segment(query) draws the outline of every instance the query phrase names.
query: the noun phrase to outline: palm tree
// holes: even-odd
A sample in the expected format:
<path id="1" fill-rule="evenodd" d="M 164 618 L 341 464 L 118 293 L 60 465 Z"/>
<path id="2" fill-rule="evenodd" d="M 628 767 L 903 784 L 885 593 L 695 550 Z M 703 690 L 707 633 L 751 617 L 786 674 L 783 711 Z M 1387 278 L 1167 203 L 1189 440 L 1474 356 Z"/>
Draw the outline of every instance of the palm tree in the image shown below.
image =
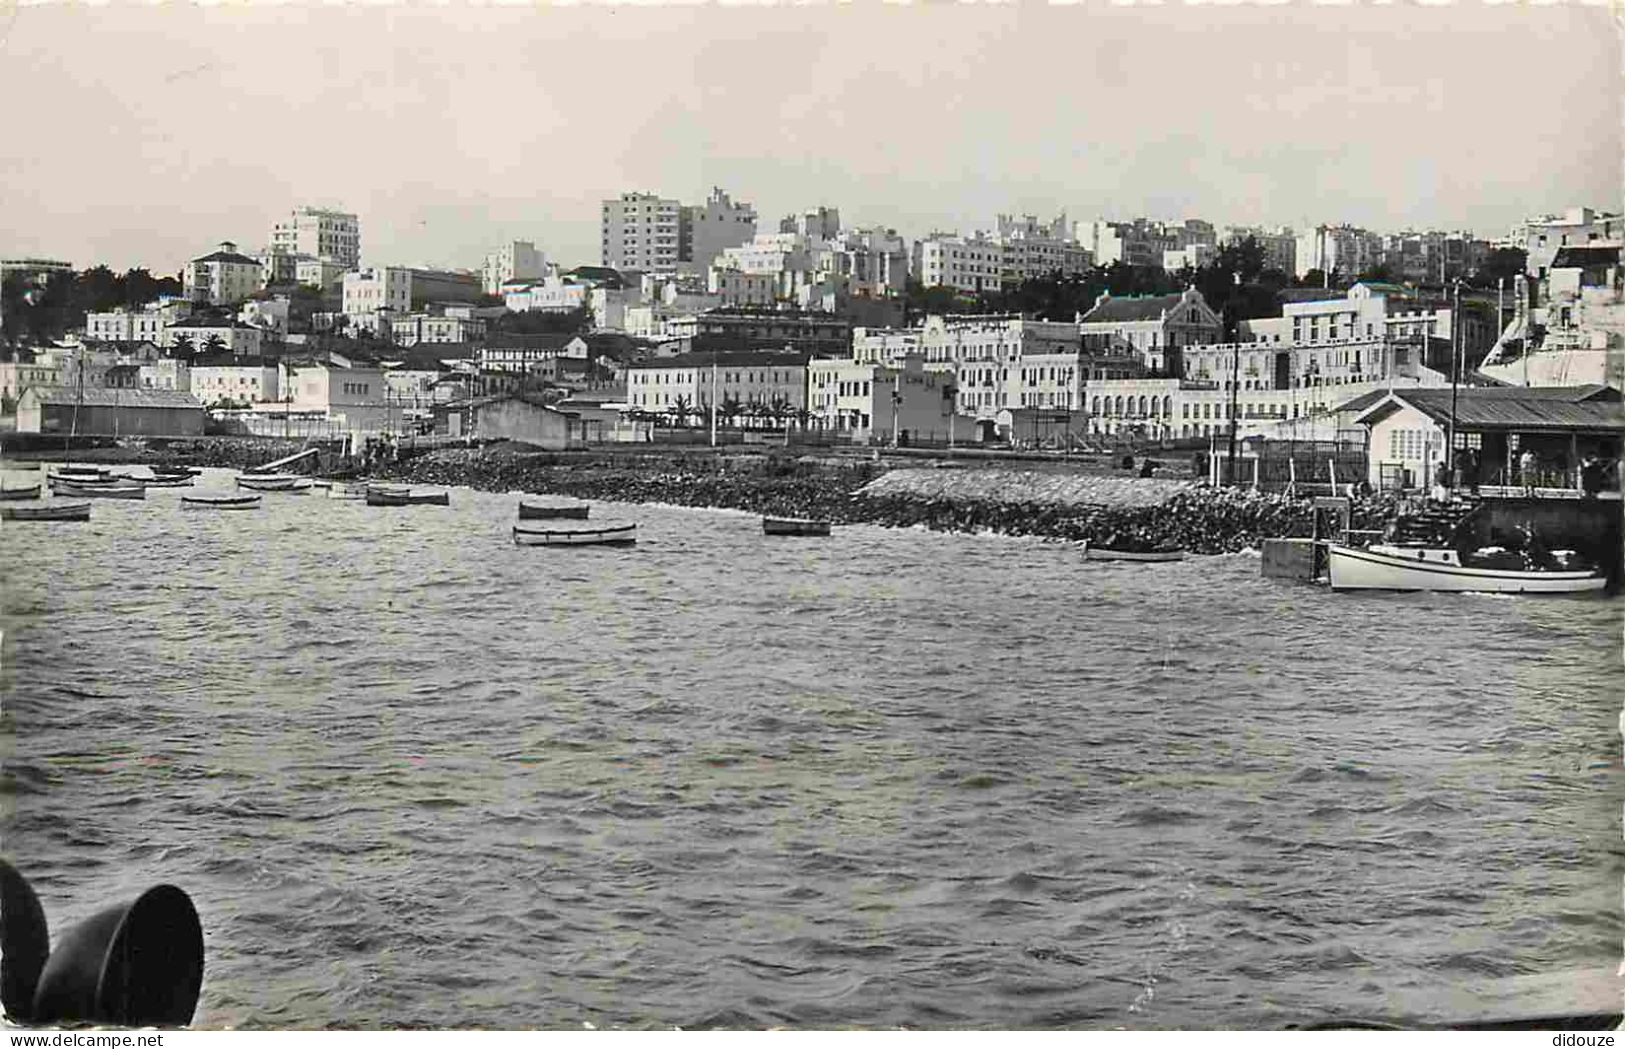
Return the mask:
<path id="1" fill-rule="evenodd" d="M 176 358 L 190 362 L 194 355 L 194 346 L 192 336 L 185 334 L 180 334 L 174 341 L 172 347 L 172 355 Z"/>
<path id="2" fill-rule="evenodd" d="M 741 413 L 742 407 L 741 403 L 736 397 L 729 395 L 722 400 L 719 406 L 719 412 L 723 419 L 727 421 L 729 425 L 733 425 Z"/>
<path id="3" fill-rule="evenodd" d="M 203 349 L 207 355 L 213 355 L 224 351 L 225 347 L 225 342 L 218 333 L 212 333 L 204 340 Z"/>
<path id="4" fill-rule="evenodd" d="M 673 399 L 670 411 L 678 427 L 686 427 L 690 416 L 694 414 L 694 409 L 691 400 L 685 395 L 680 395 Z"/>
<path id="5" fill-rule="evenodd" d="M 814 413 L 806 406 L 802 406 L 794 409 L 794 416 L 798 424 L 799 429 L 806 431 L 809 427 Z"/>

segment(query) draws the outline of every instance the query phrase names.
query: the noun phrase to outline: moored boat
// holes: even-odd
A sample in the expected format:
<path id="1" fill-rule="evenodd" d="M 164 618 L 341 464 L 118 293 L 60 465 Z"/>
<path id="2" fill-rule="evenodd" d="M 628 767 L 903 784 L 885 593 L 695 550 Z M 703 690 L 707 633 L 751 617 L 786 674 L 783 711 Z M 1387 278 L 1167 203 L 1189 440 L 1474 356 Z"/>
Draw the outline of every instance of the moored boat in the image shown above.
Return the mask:
<path id="1" fill-rule="evenodd" d="M 1096 547 L 1086 541 L 1082 547 L 1086 560 L 1104 561 L 1145 562 L 1149 563 L 1183 561 L 1186 552 L 1181 549 L 1142 551 L 1134 551 Z"/>
<path id="2" fill-rule="evenodd" d="M 513 528 L 514 542 L 519 545 L 564 546 L 609 545 L 623 546 L 635 544 L 637 524 L 630 523 L 592 527 Z"/>
<path id="3" fill-rule="evenodd" d="M 808 519 L 773 517 L 764 517 L 762 523 L 764 533 L 769 535 L 818 537 L 831 535 L 831 522 Z"/>
<path id="4" fill-rule="evenodd" d="M 141 500 L 145 498 L 145 485 L 130 483 L 104 484 L 78 484 L 71 482 L 59 482 L 52 485 L 52 491 L 60 495 L 81 498 L 99 498 L 133 500 Z"/>
<path id="5" fill-rule="evenodd" d="M 518 518 L 523 520 L 536 519 L 563 519 L 584 520 L 589 517 L 590 504 L 546 503 L 531 503 L 521 500 L 518 506 Z"/>
<path id="6" fill-rule="evenodd" d="M 1593 569 L 1520 569 L 1465 566 L 1455 549 L 1377 545 L 1363 549 L 1329 542 L 1327 546 L 1330 587 L 1334 590 L 1372 589 L 1377 590 L 1546 594 L 1564 594 L 1600 591 L 1607 585 L 1606 577 Z"/>
<path id="7" fill-rule="evenodd" d="M 110 477 L 112 472 L 109 468 L 90 466 L 82 466 L 64 465 L 49 473 L 68 478 L 83 478 Z"/>
<path id="8" fill-rule="evenodd" d="M 37 483 L 31 486 L 8 488 L 0 484 L 0 500 L 7 501 L 20 501 L 38 499 L 43 487 Z"/>
<path id="9" fill-rule="evenodd" d="M 45 505 L 30 507 L 12 506 L 0 507 L 0 520 L 19 521 L 89 521 L 91 507 L 89 503 L 52 503 Z"/>
<path id="10" fill-rule="evenodd" d="M 216 495 L 182 496 L 181 501 L 184 507 L 204 509 L 243 510 L 256 508 L 261 505 L 263 496 L 257 495 L 227 496 Z"/>
<path id="11" fill-rule="evenodd" d="M 313 486 L 312 479 L 297 475 L 261 475 L 257 476 L 239 475 L 236 479 L 236 484 L 240 487 L 255 491 L 297 493 L 307 491 Z"/>
<path id="12" fill-rule="evenodd" d="M 47 473 L 47 483 L 54 491 L 60 484 L 74 484 L 82 487 L 119 485 L 126 486 L 144 484 L 138 480 L 117 477 L 110 474 L 65 474 L 58 472 Z"/>
<path id="13" fill-rule="evenodd" d="M 367 485 L 341 482 L 331 482 L 328 489 L 328 498 L 343 500 L 365 500 L 367 492 Z"/>
<path id="14" fill-rule="evenodd" d="M 395 507 L 417 505 L 434 505 L 449 506 L 449 491 L 432 491 L 422 492 L 399 486 L 382 486 L 372 485 L 366 489 L 366 501 L 369 506 L 380 506 Z"/>
<path id="15" fill-rule="evenodd" d="M 159 466 L 155 465 L 148 467 L 155 477 L 199 477 L 203 472 L 201 468 L 185 466 Z"/>
<path id="16" fill-rule="evenodd" d="M 148 478 L 125 474 L 119 476 L 119 480 L 139 483 L 146 487 L 155 488 L 190 487 L 196 483 L 191 475 L 158 475 Z"/>

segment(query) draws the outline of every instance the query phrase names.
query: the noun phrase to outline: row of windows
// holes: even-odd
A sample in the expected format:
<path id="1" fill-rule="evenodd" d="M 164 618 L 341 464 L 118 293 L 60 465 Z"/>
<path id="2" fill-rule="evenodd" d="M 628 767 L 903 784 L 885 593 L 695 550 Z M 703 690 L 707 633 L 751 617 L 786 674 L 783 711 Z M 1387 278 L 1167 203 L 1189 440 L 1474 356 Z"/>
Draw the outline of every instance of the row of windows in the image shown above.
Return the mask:
<path id="1" fill-rule="evenodd" d="M 360 383 L 342 382 L 342 392 L 347 395 L 359 395 L 364 396 L 370 393 L 370 383 Z"/>

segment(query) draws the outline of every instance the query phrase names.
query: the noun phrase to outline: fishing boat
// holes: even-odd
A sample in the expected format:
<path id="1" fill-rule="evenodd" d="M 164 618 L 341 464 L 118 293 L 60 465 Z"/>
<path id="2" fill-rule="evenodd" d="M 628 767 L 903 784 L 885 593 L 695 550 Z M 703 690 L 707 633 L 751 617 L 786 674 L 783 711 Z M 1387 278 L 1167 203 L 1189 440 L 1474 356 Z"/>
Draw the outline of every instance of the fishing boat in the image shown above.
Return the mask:
<path id="1" fill-rule="evenodd" d="M 43 487 L 37 483 L 31 486 L 7 488 L 0 483 L 0 501 L 20 501 L 37 499 Z"/>
<path id="2" fill-rule="evenodd" d="M 515 526 L 513 530 L 514 542 L 518 545 L 573 546 L 602 545 L 624 546 L 635 544 L 637 524 L 631 523 L 588 528 L 578 527 L 526 528 Z"/>
<path id="3" fill-rule="evenodd" d="M 119 480 L 137 482 L 146 487 L 155 488 L 189 487 L 195 485 L 195 479 L 189 475 L 156 475 L 146 478 L 125 474 L 117 476 Z"/>
<path id="4" fill-rule="evenodd" d="M 418 505 L 434 505 L 449 506 L 449 492 L 418 492 L 406 487 L 372 485 L 367 488 L 365 498 L 368 505 L 394 507 Z"/>
<path id="5" fill-rule="evenodd" d="M 64 465 L 49 473 L 54 475 L 72 479 L 77 478 L 103 478 L 111 476 L 111 470 L 103 467 Z"/>
<path id="6" fill-rule="evenodd" d="M 139 485 L 144 483 L 138 480 L 116 477 L 110 474 L 65 474 L 58 472 L 47 473 L 47 483 L 54 491 L 60 484 L 70 484 L 86 487 L 90 486 Z"/>
<path id="7" fill-rule="evenodd" d="M 298 475 L 276 475 L 272 474 L 251 476 L 247 474 L 236 477 L 238 487 L 264 492 L 300 493 L 308 490 L 314 485 L 310 478 Z"/>
<path id="8" fill-rule="evenodd" d="M 1083 547 L 1085 559 L 1096 561 L 1145 562 L 1149 563 L 1183 561 L 1186 552 L 1182 549 L 1135 551 L 1097 547 L 1085 541 Z"/>
<path id="9" fill-rule="evenodd" d="M 51 486 L 54 492 L 61 495 L 82 498 L 99 498 L 133 500 L 141 500 L 145 498 L 145 485 L 127 483 L 105 484 L 77 484 L 70 482 L 59 482 Z"/>
<path id="10" fill-rule="evenodd" d="M 547 504 L 529 503 L 521 500 L 518 507 L 518 518 L 523 520 L 528 519 L 565 519 L 584 520 L 589 517 L 590 504 Z"/>
<path id="11" fill-rule="evenodd" d="M 1601 591 L 1606 585 L 1606 577 L 1594 569 L 1546 569 L 1477 567 L 1463 563 L 1456 549 L 1416 546 L 1374 545 L 1365 549 L 1328 542 L 1327 547 L 1330 586 L 1334 591 L 1363 589 L 1405 591 L 1555 594 L 1565 594 Z"/>
<path id="12" fill-rule="evenodd" d="M 199 477 L 203 472 L 201 468 L 185 466 L 161 466 L 156 465 L 148 467 L 155 477 Z"/>
<path id="13" fill-rule="evenodd" d="M 826 521 L 792 518 L 764 517 L 762 523 L 764 533 L 768 535 L 816 537 L 829 536 L 831 532 L 831 523 Z"/>
<path id="14" fill-rule="evenodd" d="M 34 507 L 0 507 L 0 520 L 17 521 L 89 521 L 91 508 L 89 503 L 53 503 Z"/>
<path id="15" fill-rule="evenodd" d="M 181 501 L 184 507 L 203 509 L 234 510 L 242 510 L 258 508 L 261 504 L 263 496 L 257 495 L 226 496 L 203 495 L 199 496 L 182 496 Z"/>

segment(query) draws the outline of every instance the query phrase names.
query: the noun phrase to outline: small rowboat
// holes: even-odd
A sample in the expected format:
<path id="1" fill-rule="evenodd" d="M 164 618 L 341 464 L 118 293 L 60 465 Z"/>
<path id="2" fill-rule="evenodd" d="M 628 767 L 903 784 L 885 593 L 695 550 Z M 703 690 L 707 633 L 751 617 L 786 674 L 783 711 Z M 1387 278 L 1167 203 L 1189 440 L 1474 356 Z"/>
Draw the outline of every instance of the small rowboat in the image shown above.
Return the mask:
<path id="1" fill-rule="evenodd" d="M 768 535 L 795 536 L 829 536 L 831 532 L 830 522 L 807 519 L 764 517 L 762 523 L 764 533 Z"/>
<path id="2" fill-rule="evenodd" d="M 89 521 L 91 508 L 89 503 L 55 503 L 36 507 L 0 507 L 0 520 L 17 521 Z"/>
<path id="3" fill-rule="evenodd" d="M 367 488 L 366 484 L 355 484 L 339 482 L 332 482 L 328 490 L 328 498 L 342 500 L 362 500 L 366 498 Z"/>
<path id="4" fill-rule="evenodd" d="M 369 486 L 366 491 L 366 501 L 369 506 L 382 506 L 395 507 L 417 505 L 434 505 L 449 506 L 449 492 L 417 492 L 405 487 Z"/>
<path id="5" fill-rule="evenodd" d="M 514 542 L 518 545 L 574 546 L 597 545 L 633 545 L 636 541 L 636 523 L 592 528 L 536 528 L 530 529 L 514 527 L 513 534 Z"/>
<path id="6" fill-rule="evenodd" d="M 1332 543 L 1327 545 L 1330 586 L 1335 592 L 1358 589 L 1498 593 L 1563 594 L 1600 591 L 1608 584 L 1605 576 L 1593 570 L 1525 570 L 1464 567 L 1455 550 L 1417 547 L 1375 546 L 1363 550 Z"/>
<path id="7" fill-rule="evenodd" d="M 82 485 L 69 482 L 59 482 L 51 487 L 57 494 L 82 498 L 100 498 L 134 500 L 141 500 L 145 498 L 145 486 L 127 483 L 111 484 L 88 484 Z"/>
<path id="8" fill-rule="evenodd" d="M 246 495 L 242 496 L 181 496 L 182 506 L 202 509 L 241 510 L 258 508 L 263 500 L 261 495 Z"/>
<path id="9" fill-rule="evenodd" d="M 263 475 L 259 476 L 239 475 L 236 480 L 237 486 L 256 491 L 297 493 L 309 490 L 314 485 L 310 478 L 297 475 Z"/>
<path id="10" fill-rule="evenodd" d="M 141 483 L 144 487 L 155 488 L 189 487 L 195 484 L 194 478 L 189 475 L 156 475 L 150 478 L 143 478 L 130 475 L 120 475 L 120 480 Z"/>
<path id="11" fill-rule="evenodd" d="M 199 477 L 203 472 L 201 468 L 185 466 L 151 466 L 149 468 L 155 477 Z"/>
<path id="12" fill-rule="evenodd" d="M 50 473 L 67 478 L 84 478 L 111 477 L 111 469 L 100 467 L 65 465 Z"/>
<path id="13" fill-rule="evenodd" d="M 58 484 L 74 484 L 82 487 L 119 485 L 128 486 L 132 484 L 139 485 L 145 483 L 139 480 L 116 477 L 110 474 L 65 474 L 53 472 L 47 475 L 47 482 L 54 490 Z"/>
<path id="14" fill-rule="evenodd" d="M 1147 551 L 1131 551 L 1100 548 L 1084 542 L 1084 555 L 1087 560 L 1104 561 L 1145 562 L 1149 563 L 1183 561 L 1185 554 L 1183 549 Z"/>
<path id="15" fill-rule="evenodd" d="M 6 488 L 0 485 L 0 500 L 7 501 L 19 501 L 37 499 L 41 492 L 41 484 L 36 484 L 28 487 Z"/>
<path id="16" fill-rule="evenodd" d="M 590 504 L 542 504 L 528 503 L 522 500 L 518 507 L 518 519 L 565 519 L 584 520 L 589 517 Z"/>

